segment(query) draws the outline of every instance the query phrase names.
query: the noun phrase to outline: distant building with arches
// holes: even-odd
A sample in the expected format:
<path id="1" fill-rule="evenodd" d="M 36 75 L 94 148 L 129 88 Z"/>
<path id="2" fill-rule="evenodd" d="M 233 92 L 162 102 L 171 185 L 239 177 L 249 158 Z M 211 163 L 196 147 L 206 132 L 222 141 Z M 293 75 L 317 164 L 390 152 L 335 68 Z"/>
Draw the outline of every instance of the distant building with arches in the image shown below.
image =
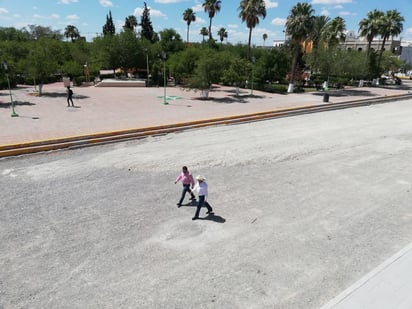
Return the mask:
<path id="1" fill-rule="evenodd" d="M 345 41 L 340 44 L 343 48 L 347 50 L 362 51 L 366 51 L 368 47 L 368 42 L 366 37 L 359 36 L 353 31 L 349 31 L 346 35 Z M 401 40 L 397 40 L 390 38 L 385 41 L 384 50 L 390 51 L 394 54 L 399 56 L 401 53 Z M 374 38 L 371 45 L 371 49 L 376 51 L 380 50 L 384 39 L 378 38 Z"/>

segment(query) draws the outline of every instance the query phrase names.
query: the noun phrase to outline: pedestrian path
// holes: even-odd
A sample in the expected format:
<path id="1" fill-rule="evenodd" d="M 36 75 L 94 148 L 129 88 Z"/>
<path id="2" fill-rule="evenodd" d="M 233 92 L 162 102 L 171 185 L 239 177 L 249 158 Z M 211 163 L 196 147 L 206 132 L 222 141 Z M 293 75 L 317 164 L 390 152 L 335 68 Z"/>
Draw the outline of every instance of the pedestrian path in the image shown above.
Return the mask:
<path id="1" fill-rule="evenodd" d="M 266 93 L 254 90 L 254 95 L 250 95 L 250 90 L 242 89 L 240 96 L 236 96 L 234 87 L 214 86 L 207 100 L 199 99 L 200 92 L 188 91 L 178 87 L 168 87 L 167 92 L 168 104 L 164 104 L 164 89 L 155 87 L 146 88 L 140 87 L 73 87 L 75 108 L 67 107 L 66 100 L 66 90 L 62 82 L 43 86 L 43 96 L 37 96 L 33 86 L 22 86 L 12 90 L 16 111 L 19 117 L 10 117 L 10 104 L 7 90 L 0 90 L 0 145 L 10 145 L 108 132 L 119 131 L 190 122 L 217 118 L 302 107 L 312 106 L 384 97 L 394 97 L 408 94 L 412 87 L 411 83 L 402 88 L 354 88 L 337 91 L 330 91 L 329 102 L 323 102 L 323 92 L 292 94 L 287 95 Z"/>
<path id="2" fill-rule="evenodd" d="M 412 309 L 412 243 L 386 261 L 374 270 L 362 278 L 320 309 Z"/>

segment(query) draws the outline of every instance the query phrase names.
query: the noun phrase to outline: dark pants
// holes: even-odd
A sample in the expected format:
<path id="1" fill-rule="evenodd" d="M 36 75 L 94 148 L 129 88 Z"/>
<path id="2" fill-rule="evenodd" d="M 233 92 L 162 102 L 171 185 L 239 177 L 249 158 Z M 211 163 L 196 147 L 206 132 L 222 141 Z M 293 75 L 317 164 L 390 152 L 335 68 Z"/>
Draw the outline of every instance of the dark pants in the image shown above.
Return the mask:
<path id="1" fill-rule="evenodd" d="M 70 103 L 71 101 L 71 105 L 74 106 L 72 98 L 72 96 L 68 96 L 67 99 L 67 103 L 69 107 L 70 105 L 69 101 Z"/>
<path id="2" fill-rule="evenodd" d="M 189 192 L 190 193 L 192 198 L 194 199 L 195 197 L 191 190 L 190 189 L 190 184 L 186 185 L 187 184 L 183 184 L 183 188 L 181 197 L 178 203 L 178 204 L 182 204 L 183 201 L 187 192 Z"/>
<path id="3" fill-rule="evenodd" d="M 201 207 L 205 206 L 209 212 L 213 212 L 213 210 L 209 203 L 206 201 L 205 200 L 205 196 L 199 196 L 199 198 L 195 215 L 196 218 L 199 217 L 200 212 L 201 208 Z"/>

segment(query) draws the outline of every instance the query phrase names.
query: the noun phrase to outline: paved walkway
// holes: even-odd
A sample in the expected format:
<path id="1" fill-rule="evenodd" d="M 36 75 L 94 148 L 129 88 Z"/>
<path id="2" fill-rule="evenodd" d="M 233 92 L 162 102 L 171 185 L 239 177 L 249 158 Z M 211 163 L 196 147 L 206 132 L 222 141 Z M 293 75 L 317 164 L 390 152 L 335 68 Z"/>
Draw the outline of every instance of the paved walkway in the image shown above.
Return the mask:
<path id="1" fill-rule="evenodd" d="M 240 97 L 234 96 L 234 88 L 216 87 L 210 94 L 210 100 L 199 100 L 199 93 L 185 91 L 179 88 L 167 88 L 168 104 L 163 104 L 163 88 L 117 88 L 95 87 L 74 87 L 74 107 L 67 107 L 65 89 L 61 83 L 44 86 L 43 97 L 36 96 L 33 87 L 21 87 L 12 90 L 16 111 L 20 117 L 11 117 L 9 92 L 5 90 L 0 91 L 0 145 L 14 144 L 81 135 L 138 128 L 177 123 L 291 108 L 352 101 L 377 97 L 400 96 L 411 92 L 412 82 L 406 81 L 401 88 L 354 88 L 330 92 L 330 98 L 328 103 L 323 102 L 323 92 L 284 95 L 270 94 L 254 91 L 254 97 L 250 96 L 248 91 L 243 90 Z M 400 252 L 325 305 L 322 309 L 365 309 L 412 308 L 412 244 Z"/>
<path id="2" fill-rule="evenodd" d="M 65 89 L 62 82 L 44 86 L 42 97 L 34 96 L 34 87 L 20 87 L 11 91 L 15 102 L 15 109 L 19 117 L 10 117 L 10 98 L 7 90 L 0 91 L 0 145 L 16 144 L 112 131 L 116 131 L 215 118 L 298 107 L 337 103 L 376 97 L 391 96 L 406 94 L 411 90 L 412 83 L 405 83 L 404 88 L 355 88 L 330 92 L 329 103 L 323 103 L 323 92 L 282 95 L 278 94 L 271 94 L 255 91 L 252 98 L 249 91 L 242 90 L 240 98 L 235 96 L 234 88 L 222 87 L 216 87 L 210 94 L 210 100 L 199 100 L 200 92 L 186 91 L 177 87 L 167 89 L 168 105 L 163 104 L 163 88 L 101 87 L 73 87 L 75 107 L 67 107 Z"/>

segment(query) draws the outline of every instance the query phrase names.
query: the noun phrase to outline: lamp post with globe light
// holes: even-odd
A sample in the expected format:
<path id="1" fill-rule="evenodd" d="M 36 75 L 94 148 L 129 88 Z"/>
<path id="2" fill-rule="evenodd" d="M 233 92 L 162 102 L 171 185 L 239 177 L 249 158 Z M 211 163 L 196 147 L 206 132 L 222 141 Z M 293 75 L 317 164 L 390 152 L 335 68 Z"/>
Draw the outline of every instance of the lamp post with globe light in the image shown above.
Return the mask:
<path id="1" fill-rule="evenodd" d="M 9 92 L 11 104 L 12 110 L 11 117 L 16 117 L 20 116 L 15 112 L 14 106 L 14 102 L 12 96 L 10 83 L 8 69 L 8 65 L 7 61 L 3 61 L 3 67 L 6 73 L 6 77 L 7 79 Z"/>

